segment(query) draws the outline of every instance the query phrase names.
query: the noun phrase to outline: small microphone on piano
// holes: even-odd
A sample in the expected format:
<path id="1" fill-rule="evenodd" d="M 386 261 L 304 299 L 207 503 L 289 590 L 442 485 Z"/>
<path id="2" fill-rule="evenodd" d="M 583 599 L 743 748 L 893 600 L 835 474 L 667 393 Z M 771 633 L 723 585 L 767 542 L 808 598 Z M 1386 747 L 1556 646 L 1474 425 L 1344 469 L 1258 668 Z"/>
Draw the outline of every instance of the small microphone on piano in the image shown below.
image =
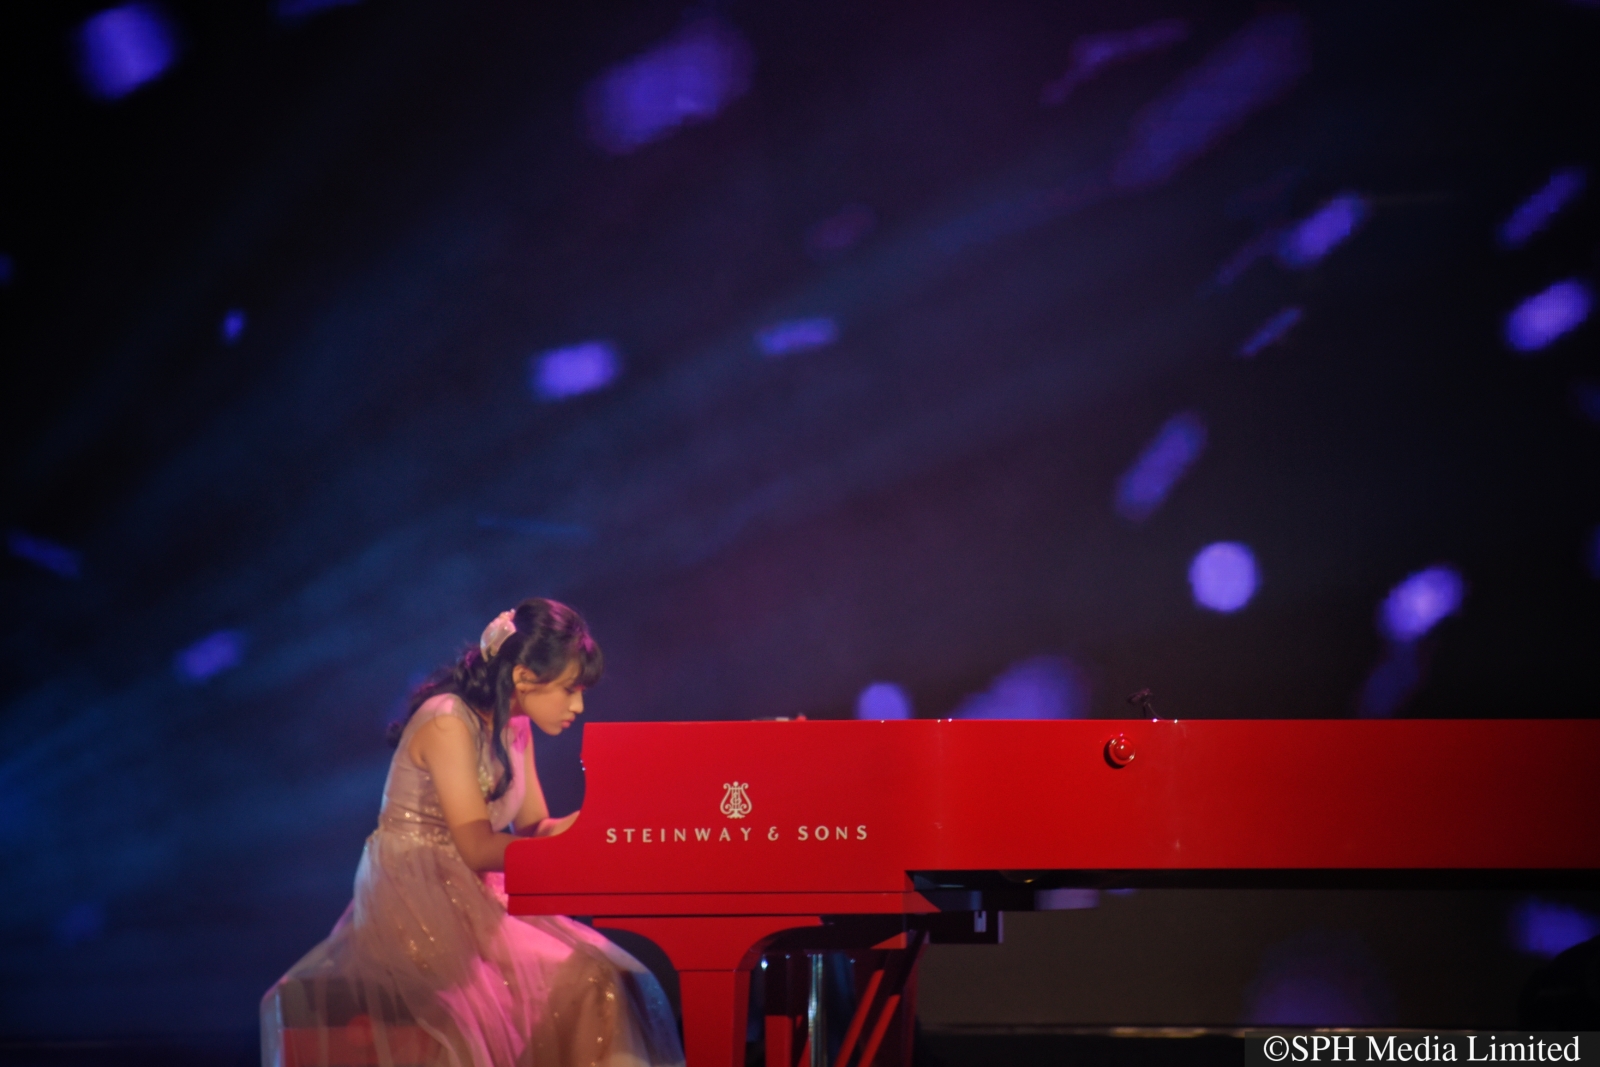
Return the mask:
<path id="1" fill-rule="evenodd" d="M 1152 718 L 1156 717 L 1151 701 L 1152 691 L 1148 688 L 1144 688 L 1128 696 L 1126 701 L 1130 704 L 1140 706 L 1146 714 Z"/>

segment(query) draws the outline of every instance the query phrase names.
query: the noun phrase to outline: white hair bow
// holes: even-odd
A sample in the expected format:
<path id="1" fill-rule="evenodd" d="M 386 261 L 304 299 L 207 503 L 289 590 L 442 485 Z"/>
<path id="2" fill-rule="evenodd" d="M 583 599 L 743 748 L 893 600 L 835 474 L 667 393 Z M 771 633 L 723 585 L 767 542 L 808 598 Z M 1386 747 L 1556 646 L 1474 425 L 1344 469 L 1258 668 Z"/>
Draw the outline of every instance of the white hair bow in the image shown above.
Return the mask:
<path id="1" fill-rule="evenodd" d="M 513 611 L 507 610 L 494 618 L 484 630 L 480 639 L 480 651 L 485 659 L 490 659 L 496 654 L 506 639 L 516 631 Z"/>

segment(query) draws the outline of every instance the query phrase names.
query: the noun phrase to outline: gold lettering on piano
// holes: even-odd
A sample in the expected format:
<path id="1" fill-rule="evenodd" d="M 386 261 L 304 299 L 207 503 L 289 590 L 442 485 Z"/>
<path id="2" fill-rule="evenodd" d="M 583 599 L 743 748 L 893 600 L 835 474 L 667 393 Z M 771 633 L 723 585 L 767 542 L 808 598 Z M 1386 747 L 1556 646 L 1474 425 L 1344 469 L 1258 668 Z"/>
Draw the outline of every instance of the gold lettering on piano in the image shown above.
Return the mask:
<path id="1" fill-rule="evenodd" d="M 673 828 L 669 839 L 669 827 L 640 829 L 640 844 L 688 843 L 691 829 L 694 842 L 709 843 L 712 839 L 712 829 L 707 827 Z M 723 783 L 724 793 L 718 809 L 730 820 L 742 820 L 752 812 L 753 805 L 748 792 L 749 783 L 735 780 Z M 796 827 L 796 839 L 801 842 L 847 842 L 852 840 L 852 828 L 847 825 L 820 825 Z M 729 827 L 720 828 L 715 838 L 716 842 L 751 841 L 752 827 L 739 826 L 741 838 L 732 838 Z M 778 842 L 784 839 L 777 825 L 768 826 L 766 837 L 767 842 Z M 868 833 L 866 823 L 854 826 L 853 840 L 866 841 Z M 619 844 L 617 828 L 607 828 L 605 832 L 606 844 Z M 623 842 L 633 844 L 635 828 L 622 828 Z"/>
<path id="2" fill-rule="evenodd" d="M 749 783 L 735 781 L 724 784 L 725 792 L 719 810 L 729 819 L 742 819 L 751 813 L 753 806 L 747 791 Z"/>
<path id="3" fill-rule="evenodd" d="M 741 838 L 732 837 L 729 828 L 721 828 L 713 839 L 712 828 L 703 827 L 681 828 L 622 828 L 610 827 L 605 830 L 606 844 L 635 843 L 635 834 L 639 834 L 638 843 L 648 844 L 686 843 L 691 840 L 703 843 L 740 841 L 747 843 L 752 842 L 752 827 L 739 827 Z M 865 841 L 868 836 L 867 824 L 859 824 L 854 827 L 834 825 L 796 826 L 795 839 L 802 842 L 831 842 Z M 767 842 L 778 842 L 784 839 L 778 825 L 768 826 L 765 837 Z"/>
<path id="4" fill-rule="evenodd" d="M 847 841 L 851 839 L 850 827 L 831 827 L 824 825 L 809 827 L 802 825 L 797 828 L 797 836 L 800 841 L 827 841 L 831 839 L 837 841 Z M 867 840 L 867 828 L 865 824 L 858 824 L 855 829 L 855 840 L 862 841 Z M 769 840 L 777 840 L 775 827 L 769 834 Z"/>

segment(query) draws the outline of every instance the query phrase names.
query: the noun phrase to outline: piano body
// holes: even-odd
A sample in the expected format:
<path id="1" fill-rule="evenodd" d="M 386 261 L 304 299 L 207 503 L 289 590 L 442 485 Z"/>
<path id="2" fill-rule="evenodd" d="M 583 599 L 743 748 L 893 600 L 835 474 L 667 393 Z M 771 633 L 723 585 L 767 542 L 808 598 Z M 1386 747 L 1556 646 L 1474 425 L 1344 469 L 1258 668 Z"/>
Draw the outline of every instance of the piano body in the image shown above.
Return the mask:
<path id="1" fill-rule="evenodd" d="M 767 1063 L 791 1067 L 802 1048 L 794 959 L 830 949 L 855 949 L 868 961 L 859 1008 L 845 1033 L 838 1067 L 906 1062 L 917 954 L 931 940 L 993 941 L 1002 911 L 1031 909 L 1040 891 L 1069 886 L 1209 885 L 1594 884 L 1600 871 L 1600 806 L 1594 803 L 1600 720 L 1089 720 L 1052 722 L 923 720 L 593 724 L 586 728 L 587 798 L 578 821 L 563 835 L 514 843 L 505 857 L 512 913 L 593 916 L 596 926 L 643 934 L 666 952 L 679 972 L 688 1067 L 728 1067 L 743 1063 L 750 972 L 764 954 L 790 953 L 791 966 L 768 969 Z"/>

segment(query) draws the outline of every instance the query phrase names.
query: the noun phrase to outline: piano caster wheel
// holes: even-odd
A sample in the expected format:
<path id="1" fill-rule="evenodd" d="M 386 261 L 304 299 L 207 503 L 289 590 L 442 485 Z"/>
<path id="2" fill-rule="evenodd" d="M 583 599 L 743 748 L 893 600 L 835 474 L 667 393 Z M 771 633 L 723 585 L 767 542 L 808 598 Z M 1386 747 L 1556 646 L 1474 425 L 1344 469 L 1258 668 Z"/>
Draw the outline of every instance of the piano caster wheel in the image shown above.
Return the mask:
<path id="1" fill-rule="evenodd" d="M 1104 756 L 1109 765 L 1115 768 L 1121 768 L 1127 766 L 1135 757 L 1135 753 L 1131 743 L 1124 734 L 1118 734 L 1108 740 L 1104 747 Z"/>

